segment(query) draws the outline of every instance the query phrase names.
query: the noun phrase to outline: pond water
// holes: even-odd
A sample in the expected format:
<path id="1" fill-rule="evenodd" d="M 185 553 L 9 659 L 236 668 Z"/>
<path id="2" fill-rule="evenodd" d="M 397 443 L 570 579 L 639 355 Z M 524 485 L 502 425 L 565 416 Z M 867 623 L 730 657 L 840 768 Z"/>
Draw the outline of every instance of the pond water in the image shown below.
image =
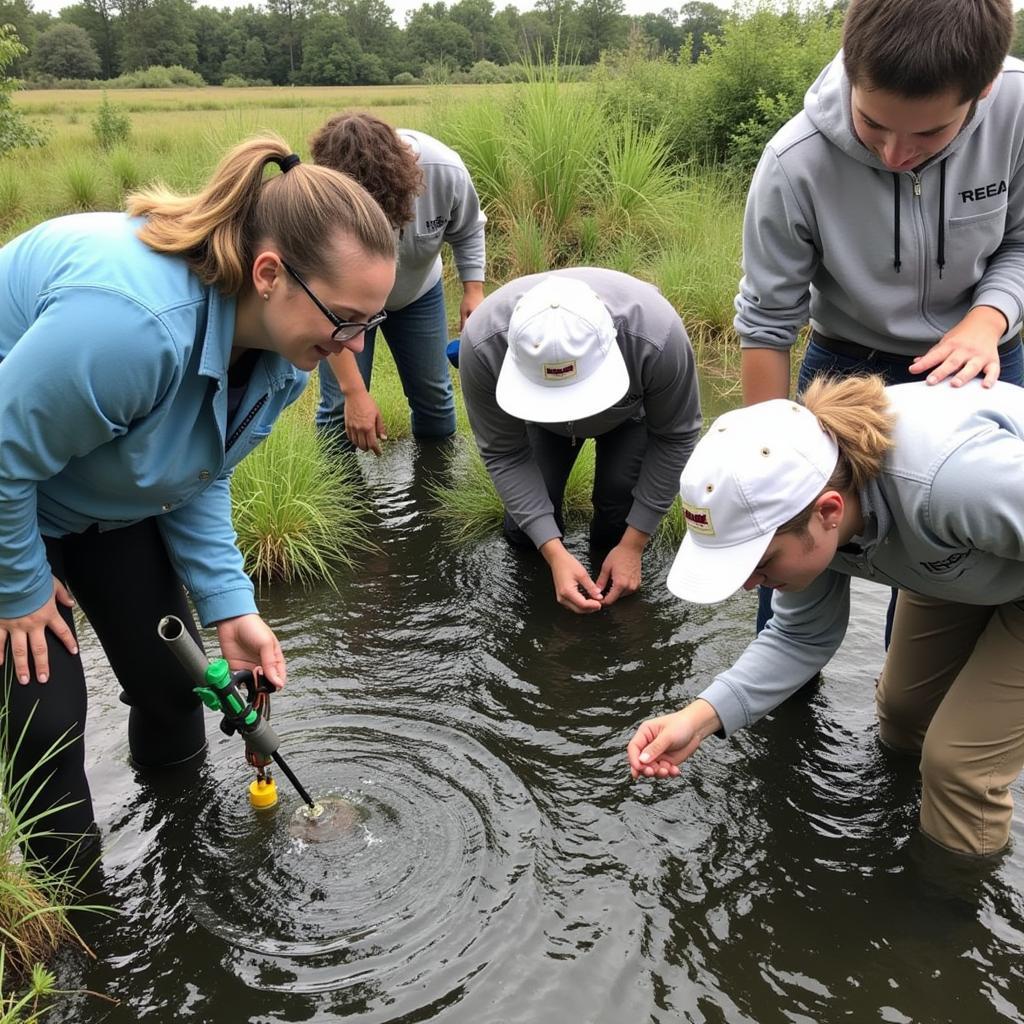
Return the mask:
<path id="1" fill-rule="evenodd" d="M 319 835 L 295 816 L 302 803 L 279 773 L 279 806 L 259 814 L 250 808 L 240 740 L 222 736 L 211 713 L 209 757 L 193 770 L 142 774 L 128 763 L 125 710 L 93 637 L 82 631 L 92 696 L 88 729 L 88 767 L 105 844 L 104 871 L 120 915 L 85 926 L 97 960 L 69 953 L 59 966 L 62 985 L 104 992 L 118 1006 L 85 994 L 64 998 L 47 1021 L 160 1022 L 441 1021 L 447 1024 L 679 1022 L 992 1022 L 1024 1019 L 1024 815 L 1015 823 L 1013 852 L 980 874 L 935 856 L 916 839 L 916 767 L 880 752 L 873 723 L 872 682 L 880 666 L 884 590 L 857 586 L 855 618 L 845 645 L 817 687 L 804 690 L 758 726 L 728 741 L 708 740 L 677 781 L 631 783 L 623 753 L 642 719 L 682 705 L 741 650 L 753 632 L 754 597 L 743 594 L 714 609 L 684 605 L 664 589 L 669 552 L 649 554 L 642 593 L 594 617 L 578 618 L 556 607 L 545 564 L 494 539 L 454 548 L 444 542 L 424 488 L 441 463 L 437 451 L 401 441 L 364 466 L 381 521 L 378 548 L 331 590 L 273 589 L 261 604 L 289 656 L 290 684 L 273 705 L 281 752 L 309 791 L 342 809 Z M 586 559 L 582 533 L 571 544 Z"/>

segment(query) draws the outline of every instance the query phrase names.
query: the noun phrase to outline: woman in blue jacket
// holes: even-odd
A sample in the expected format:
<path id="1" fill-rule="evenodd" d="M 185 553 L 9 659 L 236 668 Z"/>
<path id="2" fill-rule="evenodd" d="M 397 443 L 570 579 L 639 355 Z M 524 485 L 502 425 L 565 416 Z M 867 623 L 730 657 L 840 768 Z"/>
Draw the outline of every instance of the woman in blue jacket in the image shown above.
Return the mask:
<path id="1" fill-rule="evenodd" d="M 22 777 L 61 736 L 71 737 L 30 809 L 61 808 L 43 823 L 49 833 L 30 841 L 30 854 L 52 868 L 81 864 L 95 857 L 95 826 L 84 766 L 85 681 L 74 632 L 72 592 L 98 635 L 130 706 L 129 739 L 132 756 L 139 765 L 166 765 L 192 758 L 205 746 L 202 709 L 186 677 L 157 637 L 155 624 L 168 613 L 179 615 L 198 639 L 185 598 L 186 589 L 203 625 L 216 625 L 221 651 L 234 668 L 258 667 L 278 688 L 285 683 L 286 667 L 277 638 L 259 615 L 232 529 L 229 478 L 233 467 L 267 435 L 280 412 L 302 392 L 309 372 L 330 354 L 361 348 L 363 331 L 378 322 L 395 274 L 395 242 L 387 219 L 362 187 L 330 169 L 302 164 L 280 138 L 269 135 L 240 144 L 226 156 L 202 192 L 185 197 L 155 186 L 129 198 L 128 213 L 83 214 L 44 222 L 0 248 L 0 649 L 6 676 L 7 735 L 23 738 L 12 753 L 15 777 Z M 264 178 L 269 163 L 284 173 Z"/>

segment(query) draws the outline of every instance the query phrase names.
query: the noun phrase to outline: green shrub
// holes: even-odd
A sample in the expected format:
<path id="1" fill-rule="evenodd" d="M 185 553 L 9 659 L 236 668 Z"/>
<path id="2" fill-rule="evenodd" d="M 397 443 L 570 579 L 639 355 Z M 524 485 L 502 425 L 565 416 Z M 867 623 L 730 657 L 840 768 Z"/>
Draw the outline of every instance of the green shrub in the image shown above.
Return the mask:
<path id="1" fill-rule="evenodd" d="M 121 107 L 110 103 L 105 92 L 96 114 L 91 123 L 93 135 L 101 149 L 109 151 L 116 146 L 127 142 L 131 133 L 131 120 Z"/>
<path id="2" fill-rule="evenodd" d="M 395 75 L 392 80 L 392 84 L 397 85 L 415 85 L 420 83 L 420 79 L 419 79 L 409 71 L 404 71 Z"/>
<path id="3" fill-rule="evenodd" d="M 738 5 L 727 18 L 721 36 L 708 38 L 708 49 L 695 64 L 673 63 L 666 58 L 651 59 L 640 45 L 605 59 L 594 78 L 600 94 L 612 108 L 648 127 L 662 127 L 677 157 L 750 165 L 766 142 L 787 117 L 801 108 L 804 94 L 821 69 L 838 51 L 841 38 L 841 14 L 820 4 L 806 11 L 794 2 L 782 5 L 765 0 Z"/>
<path id="4" fill-rule="evenodd" d="M 21 44 L 11 26 L 0 24 L 0 155 L 16 148 L 43 145 L 46 140 L 45 133 L 28 123 L 23 113 L 15 109 L 11 103 L 11 93 L 18 85 L 17 81 L 7 76 L 5 72 L 18 57 L 27 53 L 27 49 Z"/>
<path id="5" fill-rule="evenodd" d="M 108 83 L 111 88 L 174 88 L 185 87 L 194 88 L 203 87 L 207 84 L 198 73 L 179 65 L 164 66 L 156 65 L 143 69 L 124 73 Z"/>

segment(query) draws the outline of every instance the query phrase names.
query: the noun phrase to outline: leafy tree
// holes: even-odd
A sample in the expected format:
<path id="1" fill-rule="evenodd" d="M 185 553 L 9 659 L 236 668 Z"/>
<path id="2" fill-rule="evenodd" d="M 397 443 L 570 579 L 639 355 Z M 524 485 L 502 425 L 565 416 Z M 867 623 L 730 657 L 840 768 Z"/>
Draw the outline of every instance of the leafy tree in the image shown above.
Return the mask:
<path id="1" fill-rule="evenodd" d="M 678 13 L 671 8 L 665 8 L 659 13 L 648 12 L 644 14 L 637 20 L 637 24 L 643 36 L 654 45 L 655 50 L 674 56 L 678 54 L 685 38 L 685 34 L 678 24 Z"/>
<path id="2" fill-rule="evenodd" d="M 12 75 L 23 76 L 27 73 L 29 63 L 28 56 L 34 45 L 38 34 L 34 22 L 31 0 L 0 0 L 0 26 L 7 25 L 12 26 L 15 39 L 21 43 L 22 48 L 8 57 L 7 67 Z"/>
<path id="3" fill-rule="evenodd" d="M 17 80 L 8 76 L 7 72 L 17 60 L 25 55 L 27 49 L 18 39 L 10 25 L 0 25 L 0 155 L 18 147 L 41 145 L 46 140 L 41 132 L 29 124 L 22 112 L 14 108 L 11 102 L 11 93 L 17 86 Z"/>
<path id="4" fill-rule="evenodd" d="M 690 62 L 695 63 L 701 55 L 709 50 L 711 37 L 717 37 L 722 34 L 727 16 L 726 12 L 715 4 L 704 0 L 691 0 L 681 6 L 679 24 L 682 35 L 690 37 Z"/>
<path id="5" fill-rule="evenodd" d="M 468 28 L 451 19 L 443 3 L 431 5 L 425 4 L 411 14 L 406 27 L 407 44 L 411 56 L 422 65 L 431 64 L 440 64 L 459 70 L 468 68 L 473 62 L 473 40 Z"/>
<path id="6" fill-rule="evenodd" d="M 198 49 L 196 43 L 192 7 L 189 0 L 116 0 L 120 12 L 121 42 L 120 53 L 122 66 L 126 71 L 157 65 L 166 66 L 177 65 L 196 70 L 198 65 Z"/>
<path id="7" fill-rule="evenodd" d="M 33 52 L 33 62 L 38 72 L 58 78 L 77 79 L 98 78 L 102 71 L 101 61 L 87 30 L 68 22 L 57 22 L 38 37 Z"/>
<path id="8" fill-rule="evenodd" d="M 206 82 L 213 84 L 221 84 L 221 67 L 228 53 L 231 18 L 230 11 L 203 6 L 195 9 L 192 18 L 195 31 L 197 54 L 197 70 Z"/>
<path id="9" fill-rule="evenodd" d="M 602 51 L 621 47 L 624 43 L 628 28 L 628 22 L 624 15 L 624 0 L 581 0 L 576 10 L 577 41 L 579 46 L 579 62 L 588 64 L 596 62 Z"/>
<path id="10" fill-rule="evenodd" d="M 81 0 L 83 1 L 64 8 L 60 11 L 60 21 L 75 25 L 87 32 L 99 58 L 101 67 L 99 77 L 107 79 L 115 77 L 120 69 L 117 51 L 117 27 L 113 11 L 109 0 Z"/>
<path id="11" fill-rule="evenodd" d="M 485 59 L 491 51 L 489 42 L 494 22 L 494 10 L 492 0 L 461 0 L 450 7 L 449 14 L 451 20 L 465 27 L 469 33 L 472 41 L 473 55 L 476 60 Z"/>
<path id="12" fill-rule="evenodd" d="M 325 14 L 320 14 L 310 18 L 303 42 L 303 57 L 299 76 L 305 84 L 324 85 L 348 85 L 356 83 L 362 52 L 342 18 Z"/>
<path id="13" fill-rule="evenodd" d="M 291 82 L 296 80 L 297 70 L 301 64 L 301 45 L 305 24 L 306 12 L 301 0 L 267 0 L 266 4 L 270 19 L 272 37 L 278 39 L 281 51 L 287 55 L 287 76 L 281 76 L 279 72 L 271 76 L 276 81 Z M 274 64 L 272 53 L 271 63 Z"/>
<path id="14" fill-rule="evenodd" d="M 1014 56 L 1020 58 L 1024 58 L 1024 10 L 1018 10 L 1015 15 L 1015 25 L 1014 40 L 1010 52 Z"/>

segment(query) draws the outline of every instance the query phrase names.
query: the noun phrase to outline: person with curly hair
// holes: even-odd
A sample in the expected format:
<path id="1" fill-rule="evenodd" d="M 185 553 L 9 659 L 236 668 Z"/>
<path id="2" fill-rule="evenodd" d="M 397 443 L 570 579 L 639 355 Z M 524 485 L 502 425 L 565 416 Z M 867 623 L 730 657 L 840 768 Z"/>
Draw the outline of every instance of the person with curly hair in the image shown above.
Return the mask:
<path id="1" fill-rule="evenodd" d="M 344 112 L 331 118 L 315 134 L 309 143 L 314 162 L 349 174 L 378 201 L 398 235 L 398 278 L 384 308 L 389 316 L 384 332 L 409 403 L 413 436 L 420 438 L 446 438 L 455 432 L 456 424 L 453 392 L 446 354 L 448 331 L 442 282 L 441 247 L 450 243 L 464 291 L 460 306 L 460 330 L 483 297 L 485 254 L 484 228 L 486 219 L 468 171 L 458 154 L 430 135 L 407 129 L 396 129 L 370 114 Z M 318 429 L 336 434 L 345 445 L 380 454 L 379 441 L 386 438 L 380 411 L 370 392 L 376 330 L 367 331 L 362 353 L 344 352 L 330 358 L 319 374 L 321 398 L 316 415 Z"/>

